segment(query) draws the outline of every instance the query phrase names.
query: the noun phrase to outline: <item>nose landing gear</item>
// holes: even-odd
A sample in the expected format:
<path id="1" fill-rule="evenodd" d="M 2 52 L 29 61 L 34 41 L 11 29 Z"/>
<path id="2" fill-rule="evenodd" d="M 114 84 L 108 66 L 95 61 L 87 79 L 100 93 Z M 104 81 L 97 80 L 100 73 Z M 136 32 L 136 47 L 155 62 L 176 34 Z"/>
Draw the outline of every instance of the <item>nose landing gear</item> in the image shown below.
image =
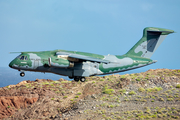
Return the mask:
<path id="1" fill-rule="evenodd" d="M 20 74 L 21 77 L 24 77 L 25 75 L 24 71 L 23 73 L 22 71 Z"/>

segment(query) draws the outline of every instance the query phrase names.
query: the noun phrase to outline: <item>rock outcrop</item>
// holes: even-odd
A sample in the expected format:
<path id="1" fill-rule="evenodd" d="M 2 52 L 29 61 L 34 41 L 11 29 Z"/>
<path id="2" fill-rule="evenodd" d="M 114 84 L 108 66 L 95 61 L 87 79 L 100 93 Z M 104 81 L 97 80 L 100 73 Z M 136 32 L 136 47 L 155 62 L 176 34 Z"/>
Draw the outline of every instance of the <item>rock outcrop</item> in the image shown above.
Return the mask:
<path id="1" fill-rule="evenodd" d="M 25 108 L 29 105 L 30 105 L 34 103 L 39 99 L 37 98 L 27 98 L 23 96 L 11 96 L 9 97 L 0 97 L 0 119 L 5 118 L 14 114 L 16 110 L 17 111 L 18 109 L 22 109 Z"/>

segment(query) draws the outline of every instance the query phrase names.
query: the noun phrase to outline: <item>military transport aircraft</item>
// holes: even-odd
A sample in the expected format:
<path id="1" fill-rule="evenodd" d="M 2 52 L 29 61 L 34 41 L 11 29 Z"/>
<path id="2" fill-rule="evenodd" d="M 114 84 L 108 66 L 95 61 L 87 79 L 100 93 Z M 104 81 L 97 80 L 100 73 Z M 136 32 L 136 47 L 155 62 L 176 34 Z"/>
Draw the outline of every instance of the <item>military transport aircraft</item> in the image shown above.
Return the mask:
<path id="1" fill-rule="evenodd" d="M 126 71 L 129 70 L 134 69 L 148 65 L 156 62 L 158 62 L 150 59 L 150 58 L 159 46 L 163 41 L 167 35 L 174 32 L 173 30 L 152 27 L 148 27 L 143 30 L 143 35 L 141 39 L 125 54 L 120 56 L 121 55 L 101 55 L 89 53 L 73 51 L 61 50 L 48 51 L 34 52 L 23 52 L 13 60 L 11 61 L 9 65 L 10 67 L 18 70 L 21 71 L 20 76 L 24 76 L 25 75 L 24 71 L 46 72 L 53 73 L 65 76 L 67 76 L 71 79 L 74 79 L 75 81 L 79 81 L 79 80 L 83 82 L 85 81 L 85 77 L 89 76 L 109 74 Z"/>

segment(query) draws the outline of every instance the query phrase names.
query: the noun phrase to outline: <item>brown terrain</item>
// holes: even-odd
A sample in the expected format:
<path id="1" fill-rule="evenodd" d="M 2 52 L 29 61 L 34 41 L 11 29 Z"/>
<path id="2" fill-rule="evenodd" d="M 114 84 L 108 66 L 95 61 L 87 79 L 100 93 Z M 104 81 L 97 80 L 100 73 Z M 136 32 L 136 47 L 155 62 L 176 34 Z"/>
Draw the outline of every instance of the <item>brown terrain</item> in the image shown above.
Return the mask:
<path id="1" fill-rule="evenodd" d="M 23 81 L 16 85 L 11 85 L 1 88 L 0 89 L 0 119 L 9 120 L 19 120 L 28 119 L 41 120 L 45 119 L 46 120 L 50 119 L 57 120 L 128 120 L 141 120 L 146 119 L 161 120 L 180 119 L 180 70 L 160 69 L 154 70 L 149 70 L 145 72 L 132 74 L 119 75 L 119 74 L 100 77 L 99 76 L 87 77 L 85 82 L 81 82 L 69 81 L 62 79 L 55 81 L 47 79 L 37 79 L 34 81 L 26 80 L 28 81 Z"/>

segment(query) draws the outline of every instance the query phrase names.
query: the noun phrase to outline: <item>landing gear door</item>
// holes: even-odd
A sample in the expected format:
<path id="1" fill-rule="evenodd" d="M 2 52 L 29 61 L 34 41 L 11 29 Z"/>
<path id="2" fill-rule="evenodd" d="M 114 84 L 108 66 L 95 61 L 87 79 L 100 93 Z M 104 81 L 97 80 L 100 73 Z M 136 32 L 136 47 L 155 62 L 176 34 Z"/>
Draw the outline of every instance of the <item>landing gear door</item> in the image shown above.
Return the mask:
<path id="1" fill-rule="evenodd" d="M 74 76 L 88 76 L 95 75 L 99 73 L 99 64 L 94 62 L 88 62 L 90 61 L 86 62 L 85 62 L 78 64 L 75 65 L 74 74 Z"/>

